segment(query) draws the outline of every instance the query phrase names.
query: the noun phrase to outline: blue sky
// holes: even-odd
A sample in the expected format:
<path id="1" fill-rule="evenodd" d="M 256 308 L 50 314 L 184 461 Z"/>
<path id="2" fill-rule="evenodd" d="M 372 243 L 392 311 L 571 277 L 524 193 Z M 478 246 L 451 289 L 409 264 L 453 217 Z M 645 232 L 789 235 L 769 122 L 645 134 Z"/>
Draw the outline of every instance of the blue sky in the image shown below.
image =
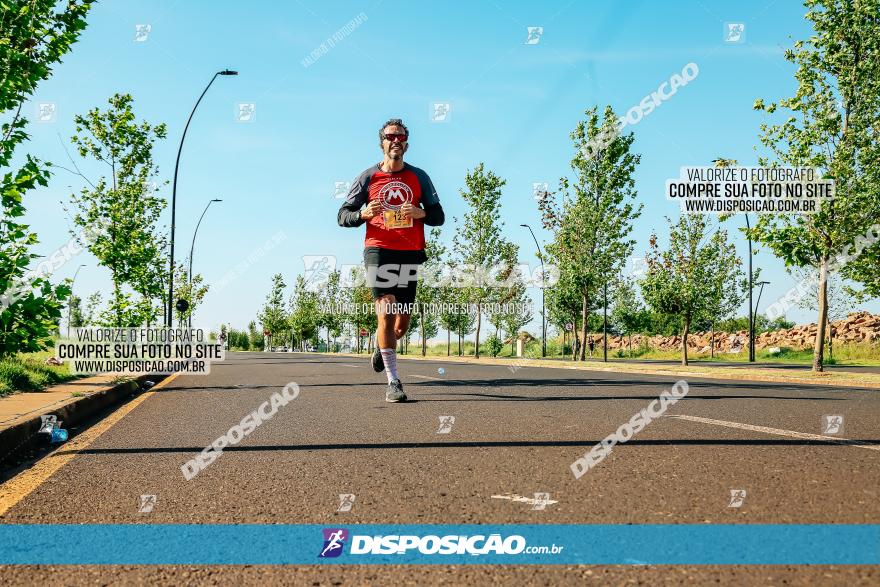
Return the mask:
<path id="1" fill-rule="evenodd" d="M 451 244 L 454 217 L 465 212 L 459 192 L 466 172 L 481 162 L 507 181 L 502 200 L 506 236 L 521 246 L 521 262 L 533 262 L 534 243 L 520 223 L 530 223 L 545 243 L 531 184 L 548 181 L 552 189 L 569 170 L 573 149 L 568 135 L 590 106 L 610 104 L 622 114 L 691 61 L 699 65 L 699 76 L 630 129 L 635 133 L 634 151 L 643 156 L 635 178 L 644 215 L 636 222 L 637 253 L 644 253 L 651 231 L 666 234 L 665 216 L 677 217 L 677 205 L 664 199 L 664 182 L 685 165 L 707 165 L 719 155 L 754 166 L 760 115 L 750 108 L 757 97 L 776 99 L 794 92 L 793 68 L 783 59 L 783 49 L 811 33 L 801 4 L 789 1 L 727 2 L 477 2 L 473 3 L 301 2 L 103 1 L 94 7 L 82 37 L 51 78 L 39 86 L 28 112 L 33 122 L 38 103 L 55 103 L 55 121 L 31 124 L 28 152 L 69 167 L 59 136 L 69 145 L 73 116 L 101 104 L 116 92 L 132 93 L 139 118 L 168 124 L 168 137 L 154 152 L 163 179 L 171 179 L 180 136 L 192 105 L 214 72 L 228 67 L 240 71 L 239 77 L 218 78 L 198 109 L 187 135 L 178 180 L 177 259 L 187 257 L 195 223 L 210 198 L 224 199 L 207 213 L 198 234 L 194 269 L 213 284 L 280 230 L 287 238 L 219 291 L 209 292 L 194 319 L 194 326 L 216 329 L 221 322 L 244 328 L 263 304 L 273 273 L 282 273 L 289 285 L 303 269 L 302 255 L 335 255 L 339 263 L 359 263 L 364 231 L 337 227 L 335 218 L 340 201 L 333 198 L 335 181 L 348 181 L 381 158 L 377 142 L 378 125 L 390 117 L 402 117 L 411 131 L 408 161 L 429 172 L 448 216 L 442 239 Z M 79 177 L 59 170 L 47 188 L 27 194 L 28 219 L 42 240 L 34 251 L 46 255 L 67 241 L 68 220 L 60 205 L 83 184 Z M 87 253 L 58 270 L 56 277 L 68 277 L 84 262 L 74 289 L 81 295 L 110 290 L 109 274 Z M 764 249 L 754 258 L 767 281 L 762 308 L 794 285 L 780 262 Z M 307 68 L 301 60 L 361 12 L 367 19 Z M 745 23 L 744 43 L 724 42 L 726 22 Z M 451 103 L 450 122 L 432 122 L 429 114 L 433 102 Z M 253 122 L 238 122 L 235 115 L 239 102 L 257 105 Z M 744 223 L 741 216 L 726 222 L 742 254 L 748 250 L 736 228 Z M 527 27 L 544 27 L 538 44 L 526 44 Z M 788 316 L 800 322 L 814 320 L 813 313 L 794 308 Z M 103 170 L 77 159 L 84 172 L 94 180 Z M 151 26 L 145 41 L 135 42 L 137 24 Z M 864 307 L 878 312 L 877 301 Z"/>

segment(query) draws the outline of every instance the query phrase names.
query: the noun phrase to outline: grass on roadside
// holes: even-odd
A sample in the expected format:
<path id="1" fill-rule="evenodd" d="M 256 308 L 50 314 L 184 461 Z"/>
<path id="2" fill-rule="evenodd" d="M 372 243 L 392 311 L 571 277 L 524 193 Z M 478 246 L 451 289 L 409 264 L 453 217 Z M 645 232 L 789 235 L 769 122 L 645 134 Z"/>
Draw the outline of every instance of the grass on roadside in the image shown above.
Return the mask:
<path id="1" fill-rule="evenodd" d="M 46 350 L 45 352 L 21 354 L 0 359 L 0 397 L 21 391 L 39 391 L 48 386 L 79 378 L 70 372 L 68 363 L 58 366 L 46 365 L 45 360 L 54 354 Z"/>

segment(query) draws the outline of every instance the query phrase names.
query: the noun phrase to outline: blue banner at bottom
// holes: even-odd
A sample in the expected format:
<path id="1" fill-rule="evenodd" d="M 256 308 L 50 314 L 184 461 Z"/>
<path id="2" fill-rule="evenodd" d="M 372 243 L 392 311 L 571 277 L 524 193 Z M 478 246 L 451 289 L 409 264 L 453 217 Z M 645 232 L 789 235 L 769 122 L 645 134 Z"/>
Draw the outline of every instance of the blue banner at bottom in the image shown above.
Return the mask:
<path id="1" fill-rule="evenodd" d="M 409 564 L 566 564 L 633 565 L 779 565 L 786 564 L 880 565 L 880 525 L 408 525 L 161 525 L 141 524 L 119 525 L 26 525 L 0 524 L 0 564 L 162 564 L 166 565 Z"/>

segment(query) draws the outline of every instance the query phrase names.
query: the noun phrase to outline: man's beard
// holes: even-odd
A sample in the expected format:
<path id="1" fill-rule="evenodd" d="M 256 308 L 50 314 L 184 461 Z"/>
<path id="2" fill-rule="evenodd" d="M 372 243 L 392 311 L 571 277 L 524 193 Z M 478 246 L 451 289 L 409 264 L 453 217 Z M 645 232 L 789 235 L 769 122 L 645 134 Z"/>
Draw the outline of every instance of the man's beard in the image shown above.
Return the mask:
<path id="1" fill-rule="evenodd" d="M 402 159 L 403 155 L 403 154 L 402 150 L 391 150 L 390 149 L 389 154 L 390 159 L 394 160 L 398 160 Z"/>

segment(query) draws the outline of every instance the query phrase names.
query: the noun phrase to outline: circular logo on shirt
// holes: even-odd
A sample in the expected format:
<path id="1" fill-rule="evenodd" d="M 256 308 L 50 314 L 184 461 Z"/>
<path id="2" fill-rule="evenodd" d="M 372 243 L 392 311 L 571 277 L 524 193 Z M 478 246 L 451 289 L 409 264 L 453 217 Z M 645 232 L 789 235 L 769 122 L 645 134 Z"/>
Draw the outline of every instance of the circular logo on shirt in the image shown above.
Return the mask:
<path id="1" fill-rule="evenodd" d="M 399 181 L 391 181 L 381 188 L 378 196 L 383 208 L 387 210 L 399 210 L 403 204 L 413 202 L 413 193 L 410 187 L 406 183 Z"/>

